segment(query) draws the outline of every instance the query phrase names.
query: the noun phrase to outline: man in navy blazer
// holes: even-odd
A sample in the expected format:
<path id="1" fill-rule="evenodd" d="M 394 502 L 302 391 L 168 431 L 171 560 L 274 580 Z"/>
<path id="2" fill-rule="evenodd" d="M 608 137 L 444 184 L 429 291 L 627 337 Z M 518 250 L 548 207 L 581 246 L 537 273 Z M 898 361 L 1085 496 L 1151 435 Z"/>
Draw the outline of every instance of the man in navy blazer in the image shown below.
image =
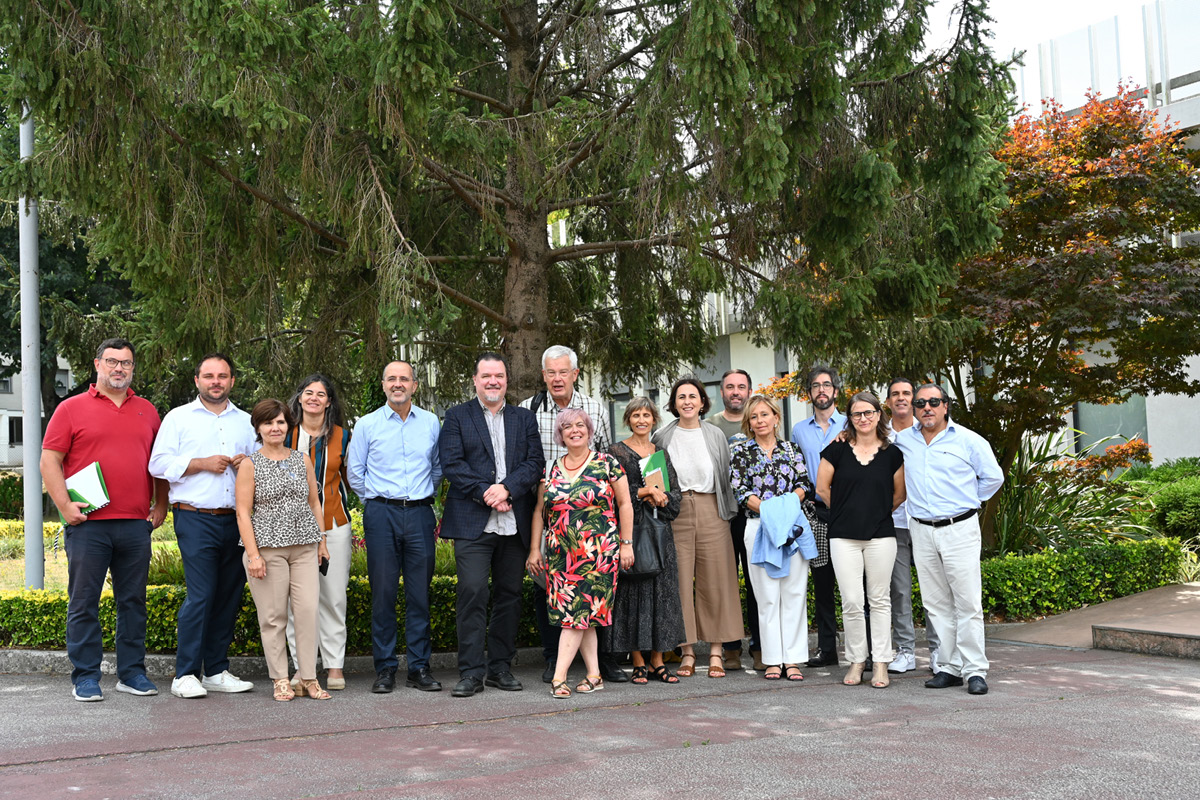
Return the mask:
<path id="1" fill-rule="evenodd" d="M 506 404 L 507 366 L 502 356 L 489 352 L 478 356 L 473 377 L 477 397 L 447 410 L 438 443 L 444 477 L 449 481 L 440 536 L 454 541 L 457 576 L 457 624 L 460 680 L 451 693 L 456 697 L 468 697 L 483 691 L 485 685 L 508 691 L 522 690 L 522 685 L 510 672 L 521 611 L 524 565 L 529 549 L 535 492 L 543 473 L 544 459 L 536 418 L 530 410 Z M 489 627 L 487 619 L 489 576 L 491 580 L 492 619 Z"/>

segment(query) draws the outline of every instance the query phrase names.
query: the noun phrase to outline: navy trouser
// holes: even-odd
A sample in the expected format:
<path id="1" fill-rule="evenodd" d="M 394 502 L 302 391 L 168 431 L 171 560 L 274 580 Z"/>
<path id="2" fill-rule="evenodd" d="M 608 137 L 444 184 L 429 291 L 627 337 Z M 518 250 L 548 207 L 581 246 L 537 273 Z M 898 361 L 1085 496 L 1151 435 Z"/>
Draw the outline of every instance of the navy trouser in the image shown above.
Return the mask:
<path id="1" fill-rule="evenodd" d="M 174 508 L 174 524 L 185 573 L 187 593 L 178 615 L 176 678 L 191 674 L 200 678 L 217 675 L 229 668 L 228 650 L 234 635 L 235 624 L 241 607 L 246 580 L 236 514 L 214 515 Z"/>
<path id="2" fill-rule="evenodd" d="M 436 525 L 435 515 L 431 506 L 400 507 L 369 498 L 365 504 L 363 521 L 372 603 L 372 650 L 376 672 L 398 668 L 396 607 L 400 577 L 404 579 L 406 610 L 405 622 L 407 670 L 414 671 L 428 666 L 431 654 L 431 634 L 429 592 L 435 564 L 434 536 Z"/>
<path id="3" fill-rule="evenodd" d="M 151 549 L 150 537 L 151 525 L 146 519 L 112 519 L 108 520 L 88 520 L 77 526 L 68 526 L 65 544 L 68 561 L 68 592 L 69 598 L 66 633 L 67 653 L 73 665 L 72 680 L 76 684 L 83 679 L 100 680 L 103 653 L 102 631 L 99 619 L 99 602 L 107 573 L 110 569 L 117 615 L 115 637 L 118 676 L 123 681 L 145 672 L 146 588 Z"/>

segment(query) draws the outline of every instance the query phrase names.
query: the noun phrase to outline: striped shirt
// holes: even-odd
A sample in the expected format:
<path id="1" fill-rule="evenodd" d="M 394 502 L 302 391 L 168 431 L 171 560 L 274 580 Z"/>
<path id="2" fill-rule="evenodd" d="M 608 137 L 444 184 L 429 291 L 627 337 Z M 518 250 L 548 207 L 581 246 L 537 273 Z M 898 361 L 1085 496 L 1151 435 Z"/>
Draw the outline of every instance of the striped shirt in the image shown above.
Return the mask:
<path id="1" fill-rule="evenodd" d="M 567 448 L 554 442 L 555 422 L 560 409 L 555 401 L 547 394 L 543 403 L 536 409 L 532 409 L 533 400 L 541 394 L 520 402 L 520 407 L 534 410 L 538 425 L 545 459 L 548 465 L 567 453 Z M 591 445 L 592 450 L 605 451 L 611 446 L 612 442 L 607 413 L 600 402 L 575 390 L 566 408 L 578 408 L 584 410 L 592 420 L 595 430 Z"/>

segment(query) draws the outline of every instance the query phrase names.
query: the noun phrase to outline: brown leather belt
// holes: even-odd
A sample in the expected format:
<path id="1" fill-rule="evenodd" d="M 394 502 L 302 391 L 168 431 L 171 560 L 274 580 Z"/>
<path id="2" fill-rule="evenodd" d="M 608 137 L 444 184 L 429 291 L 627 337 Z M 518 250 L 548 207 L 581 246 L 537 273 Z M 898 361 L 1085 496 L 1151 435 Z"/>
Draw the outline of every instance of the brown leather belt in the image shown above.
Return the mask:
<path id="1" fill-rule="evenodd" d="M 198 508 L 186 503 L 173 503 L 171 507 L 175 510 L 182 510 L 217 516 L 234 514 L 235 510 L 230 508 L 210 509 L 206 509 Z"/>

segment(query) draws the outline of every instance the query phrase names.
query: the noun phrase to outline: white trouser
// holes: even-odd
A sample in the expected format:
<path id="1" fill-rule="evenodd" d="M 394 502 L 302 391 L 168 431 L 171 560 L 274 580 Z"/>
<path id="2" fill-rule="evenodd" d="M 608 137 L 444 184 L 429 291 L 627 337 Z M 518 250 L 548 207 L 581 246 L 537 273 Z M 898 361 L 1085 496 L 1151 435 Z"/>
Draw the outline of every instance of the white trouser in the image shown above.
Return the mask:
<path id="1" fill-rule="evenodd" d="M 346 621 L 347 607 L 347 588 L 349 579 L 352 542 L 351 524 L 346 524 L 327 531 L 326 543 L 330 556 L 328 574 L 319 576 L 318 634 L 319 655 L 324 668 L 343 669 L 347 637 Z M 296 651 L 293 618 L 289 607 L 287 631 L 288 648 L 294 665 Z"/>
<path id="2" fill-rule="evenodd" d="M 897 542 L 894 537 L 860 540 L 837 537 L 829 537 L 830 555 L 841 596 L 846 658 L 853 663 L 865 662 L 868 655 L 867 628 L 864 613 L 864 574 L 866 579 L 866 596 L 870 604 L 871 632 L 870 655 L 876 663 L 890 663 L 894 656 L 891 637 L 891 579 L 896 557 Z"/>
<path id="3" fill-rule="evenodd" d="M 933 625 L 939 641 L 939 669 L 959 677 L 986 676 L 989 665 L 985 652 L 985 643 L 980 562 L 981 538 L 978 514 L 966 520 L 936 529 L 910 518 L 913 554 L 928 625 Z"/>
<path id="4" fill-rule="evenodd" d="M 770 578 L 763 567 L 749 563 L 748 572 L 758 606 L 759 632 L 762 661 L 768 665 L 803 664 L 809 657 L 807 614 L 807 595 L 808 561 L 797 553 L 790 558 L 788 576 L 784 578 Z M 747 552 L 751 554 L 760 525 L 760 518 L 747 518 L 744 539 Z"/>

